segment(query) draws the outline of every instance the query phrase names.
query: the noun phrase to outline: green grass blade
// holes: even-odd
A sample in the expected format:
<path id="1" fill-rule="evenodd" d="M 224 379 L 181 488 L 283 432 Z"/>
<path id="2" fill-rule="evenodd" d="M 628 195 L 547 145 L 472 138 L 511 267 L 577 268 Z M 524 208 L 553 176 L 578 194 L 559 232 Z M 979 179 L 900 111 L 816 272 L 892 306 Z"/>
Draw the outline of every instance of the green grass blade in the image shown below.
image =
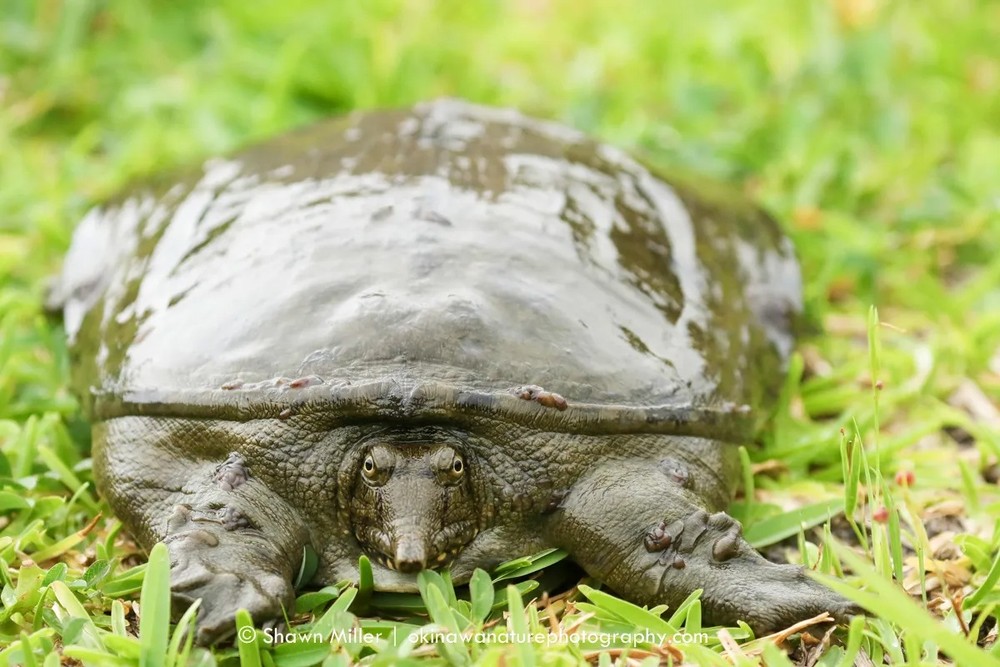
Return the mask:
<path id="1" fill-rule="evenodd" d="M 82 529 L 73 533 L 53 544 L 37 551 L 32 554 L 33 559 L 39 562 L 43 562 L 60 556 L 84 541 L 95 525 L 100 518 L 99 514 L 86 526 Z"/>
<path id="2" fill-rule="evenodd" d="M 338 614 L 344 614 L 348 610 L 357 594 L 357 589 L 352 587 L 345 590 L 318 620 L 313 624 L 312 631 L 319 634 L 324 637 L 330 637 L 332 634 L 337 621 Z"/>
<path id="3" fill-rule="evenodd" d="M 837 498 L 819 502 L 776 515 L 761 519 L 743 534 L 745 538 L 752 546 L 758 549 L 781 541 L 796 534 L 801 530 L 808 529 L 821 524 L 843 511 L 843 501 Z"/>
<path id="4" fill-rule="evenodd" d="M 82 646 L 88 649 L 101 650 L 103 645 L 98 631 L 85 607 L 81 604 L 72 591 L 61 581 L 56 581 L 51 584 L 50 588 L 61 606 L 71 618 L 79 619 L 83 623 L 80 636 L 83 640 Z"/>
<path id="5" fill-rule="evenodd" d="M 37 667 L 37 661 L 34 654 L 34 650 L 28 634 L 22 631 L 20 634 L 20 638 L 22 650 L 22 656 L 24 663 L 24 667 Z"/>
<path id="6" fill-rule="evenodd" d="M 128 632 L 125 617 L 125 611 L 124 606 L 120 600 L 114 600 L 112 604 L 111 613 L 111 620 L 112 632 L 119 636 L 128 636 Z"/>
<path id="7" fill-rule="evenodd" d="M 255 633 L 253 620 L 249 612 L 244 609 L 239 609 L 235 616 L 235 623 L 237 631 L 237 639 L 236 643 L 240 660 L 241 667 L 262 667 L 260 646 Z"/>
<path id="8" fill-rule="evenodd" d="M 893 583 L 880 576 L 867 561 L 856 556 L 848 547 L 835 543 L 835 549 L 839 558 L 867 583 L 869 590 L 860 590 L 828 575 L 814 574 L 822 583 L 888 622 L 907 628 L 908 632 L 935 642 L 961 665 L 972 667 L 1000 667 L 1000 659 L 968 642 L 963 636 L 956 634 L 913 601 L 911 597 Z"/>
<path id="9" fill-rule="evenodd" d="M 311 545 L 304 545 L 303 550 L 302 557 L 299 570 L 294 583 L 294 588 L 297 590 L 309 584 L 312 580 L 318 567 L 318 555 Z"/>
<path id="10" fill-rule="evenodd" d="M 366 613 L 370 607 L 371 602 L 375 587 L 373 573 L 370 560 L 367 556 L 361 555 L 358 562 L 359 576 L 358 593 L 353 606 L 355 612 L 361 614 Z"/>
<path id="11" fill-rule="evenodd" d="M 550 549 L 529 557 L 525 557 L 504 563 L 497 567 L 494 571 L 493 583 L 497 583 L 511 579 L 523 577 L 535 573 L 567 558 L 569 553 L 560 549 Z"/>
<path id="12" fill-rule="evenodd" d="M 520 660 L 521 667 L 534 667 L 536 663 L 534 645 L 524 639 L 529 636 L 529 628 L 522 599 L 520 594 L 516 587 L 508 585 L 506 589 L 508 609 L 508 618 L 509 628 L 513 635 L 516 647 L 516 652 Z"/>
<path id="13" fill-rule="evenodd" d="M 678 631 L 676 627 L 645 609 L 604 592 L 581 584 L 579 590 L 596 605 L 614 614 L 635 628 L 648 630 L 654 633 L 671 636 Z"/>
<path id="14" fill-rule="evenodd" d="M 755 486 L 752 465 L 748 451 L 745 446 L 741 445 L 738 449 L 740 460 L 743 484 L 744 500 L 742 522 L 745 529 L 754 524 L 756 507 L 754 502 L 755 496 Z"/>
<path id="15" fill-rule="evenodd" d="M 102 639 L 105 647 L 111 652 L 120 657 L 125 657 L 138 662 L 141 658 L 141 646 L 140 642 L 137 638 L 130 636 L 122 636 L 114 634 L 105 634 Z"/>
<path id="16" fill-rule="evenodd" d="M 188 657 L 192 648 L 195 634 L 197 617 L 201 604 L 201 599 L 196 599 L 185 612 L 176 625 L 169 646 L 167 656 L 167 667 L 185 667 L 188 663 Z"/>
<path id="17" fill-rule="evenodd" d="M 995 591 L 1000 577 L 1000 551 L 998 551 L 993 561 L 984 581 L 972 594 L 965 598 L 962 605 L 963 609 L 970 609 L 979 605 L 987 595 Z"/>
<path id="18" fill-rule="evenodd" d="M 682 624 L 686 623 L 687 616 L 689 611 L 694 604 L 699 601 L 704 589 L 696 589 L 674 610 L 671 617 L 666 621 L 669 627 L 679 628 Z"/>
<path id="19" fill-rule="evenodd" d="M 170 610 L 170 570 L 169 557 L 166 545 L 161 542 L 156 544 L 150 552 L 140 598 L 140 630 L 139 637 L 141 644 L 140 667 L 164 667 L 168 649 Z"/>
<path id="20" fill-rule="evenodd" d="M 466 665 L 470 663 L 470 658 L 466 644 L 461 638 L 462 628 L 457 621 L 440 587 L 435 585 L 426 586 L 425 601 L 431 619 L 449 633 L 450 639 L 437 642 L 438 649 L 451 665 Z"/>
<path id="21" fill-rule="evenodd" d="M 961 474 L 963 495 L 971 513 L 978 513 L 980 509 L 980 502 L 979 495 L 973 473 L 967 462 L 958 458 L 957 463 Z"/>
<path id="22" fill-rule="evenodd" d="M 480 627 L 489 615 L 495 598 L 495 593 L 490 576 L 484 570 L 476 568 L 469 582 L 472 620 L 476 627 Z"/>

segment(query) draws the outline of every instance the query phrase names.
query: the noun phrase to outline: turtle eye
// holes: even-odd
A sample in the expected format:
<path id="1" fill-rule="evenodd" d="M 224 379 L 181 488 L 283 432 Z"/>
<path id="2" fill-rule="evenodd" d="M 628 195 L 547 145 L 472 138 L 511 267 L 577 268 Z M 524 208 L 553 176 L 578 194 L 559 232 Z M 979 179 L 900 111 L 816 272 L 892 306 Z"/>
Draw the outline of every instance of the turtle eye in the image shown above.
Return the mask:
<path id="1" fill-rule="evenodd" d="M 369 453 L 365 458 L 362 467 L 363 473 L 367 479 L 372 479 L 376 476 L 377 470 L 373 456 Z"/>
<path id="2" fill-rule="evenodd" d="M 391 450 L 381 445 L 375 445 L 366 452 L 360 464 L 360 471 L 364 481 L 371 486 L 381 486 L 388 482 L 392 475 L 395 468 L 396 458 Z"/>
<path id="3" fill-rule="evenodd" d="M 464 473 L 464 462 L 462 458 L 459 454 L 455 454 L 450 467 L 450 476 L 454 479 L 460 478 Z"/>
<path id="4" fill-rule="evenodd" d="M 463 479 L 466 468 L 464 458 L 451 447 L 442 446 L 431 454 L 430 466 L 440 483 L 446 486 L 456 485 Z"/>

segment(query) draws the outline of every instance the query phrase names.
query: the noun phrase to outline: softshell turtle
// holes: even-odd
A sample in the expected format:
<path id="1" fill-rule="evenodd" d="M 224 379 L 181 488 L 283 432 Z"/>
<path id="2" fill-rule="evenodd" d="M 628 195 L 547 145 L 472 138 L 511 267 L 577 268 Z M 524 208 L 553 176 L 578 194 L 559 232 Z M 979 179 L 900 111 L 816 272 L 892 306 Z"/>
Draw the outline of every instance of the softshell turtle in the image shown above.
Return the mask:
<path id="1" fill-rule="evenodd" d="M 371 557 L 377 590 L 414 590 L 419 569 L 448 567 L 457 582 L 505 560 L 557 546 L 619 594 L 640 604 L 677 604 L 698 587 L 708 623 L 746 622 L 762 632 L 826 611 L 842 618 L 849 605 L 794 566 L 769 563 L 750 547 L 725 509 L 738 478 L 737 445 L 751 440 L 779 385 L 800 303 L 800 275 L 791 245 L 767 215 L 738 197 L 683 181 L 667 182 L 624 153 L 562 126 L 456 101 L 438 101 L 403 110 L 358 113 L 296 132 L 204 166 L 196 176 L 167 187 L 147 187 L 90 213 L 80 225 L 54 291 L 70 338 L 74 384 L 93 423 L 94 474 L 101 493 L 143 546 L 164 540 L 170 552 L 173 597 L 180 607 L 202 598 L 196 639 L 204 643 L 226 637 L 241 606 L 262 622 L 278 618 L 293 600 L 293 581 L 307 548 L 318 554 L 317 584 L 357 578 L 359 555 Z"/>

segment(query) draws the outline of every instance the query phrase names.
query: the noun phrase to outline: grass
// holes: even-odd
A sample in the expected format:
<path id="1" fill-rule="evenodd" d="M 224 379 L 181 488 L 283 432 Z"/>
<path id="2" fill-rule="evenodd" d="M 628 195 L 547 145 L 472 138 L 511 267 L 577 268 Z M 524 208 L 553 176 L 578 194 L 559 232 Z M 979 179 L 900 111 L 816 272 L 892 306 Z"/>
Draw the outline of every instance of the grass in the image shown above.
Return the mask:
<path id="1" fill-rule="evenodd" d="M 1000 568 L 998 465 L 1000 438 L 1000 6 L 987 0 L 907 3 L 861 0 L 690 3 L 578 0 L 442 3 L 373 0 L 366 3 L 84 0 L 5 0 L 0 15 L 0 627 L 0 665 L 170 665 L 461 664 L 689 663 L 703 665 L 996 664 Z M 730 182 L 776 213 L 795 240 L 803 265 L 811 331 L 800 343 L 775 421 L 745 459 L 746 493 L 732 505 L 756 545 L 811 567 L 873 613 L 816 642 L 803 635 L 753 638 L 745 628 L 703 628 L 696 595 L 679 609 L 640 610 L 584 582 L 559 597 L 542 594 L 568 575 L 559 553 L 521 560 L 456 591 L 446 577 L 423 575 L 420 596 L 390 596 L 338 586 L 300 594 L 296 632 L 343 636 L 342 642 L 267 645 L 261 629 L 236 647 L 204 651 L 185 642 L 192 614 L 173 627 L 166 616 L 168 568 L 160 548 L 145 558 L 92 489 L 87 426 L 66 389 L 67 359 L 60 329 L 40 311 L 46 277 L 57 270 L 74 224 L 88 208 L 136 177 L 192 161 L 350 108 L 397 105 L 441 95 L 457 95 L 561 120 L 654 160 Z M 683 632 L 673 644 L 612 645 L 548 643 L 543 637 L 561 631 Z M 508 646 L 486 641 L 502 629 L 543 638 Z M 461 641 L 435 644 L 431 632 L 445 628 L 468 635 Z"/>

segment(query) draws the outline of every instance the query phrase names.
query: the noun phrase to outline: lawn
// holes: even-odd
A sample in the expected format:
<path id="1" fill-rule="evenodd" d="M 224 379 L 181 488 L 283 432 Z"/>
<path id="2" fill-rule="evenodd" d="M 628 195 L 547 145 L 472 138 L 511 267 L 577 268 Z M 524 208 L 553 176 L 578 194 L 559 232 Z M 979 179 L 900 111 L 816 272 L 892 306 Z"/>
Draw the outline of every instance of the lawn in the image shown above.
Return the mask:
<path id="1" fill-rule="evenodd" d="M 153 665 L 539 664 L 687 662 L 700 665 L 1000 665 L 1000 530 L 1000 4 L 986 0 L 818 0 L 814 2 L 519 0 L 511 2 L 156 0 L 2 0 L 0 22 L 0 665 Z M 703 628 L 697 598 L 678 609 L 641 610 L 584 581 L 555 553 L 509 564 L 457 591 L 443 577 L 423 575 L 421 596 L 387 596 L 343 586 L 303 591 L 296 604 L 296 630 L 336 639 L 270 647 L 259 629 L 236 647 L 191 650 L 182 637 L 191 615 L 174 629 L 167 619 L 167 566 L 161 548 L 147 556 L 128 538 L 92 486 L 88 427 L 67 387 L 67 356 L 60 326 L 42 313 L 46 281 L 58 268 L 75 224 L 88 208 L 136 179 L 351 109 L 400 105 L 444 95 L 504 105 L 567 123 L 642 155 L 665 170 L 680 168 L 730 183 L 773 212 L 796 242 L 805 277 L 808 322 L 772 424 L 746 451 L 743 490 L 732 506 L 751 540 L 769 556 L 808 564 L 872 613 L 834 631 L 753 639 L 746 628 Z M 671 644 L 612 642 L 597 632 L 667 633 Z M 535 642 L 508 646 L 489 641 L 502 630 L 541 635 Z M 460 643 L 420 638 L 437 627 L 467 633 Z M 580 641 L 548 641 L 562 630 Z"/>

